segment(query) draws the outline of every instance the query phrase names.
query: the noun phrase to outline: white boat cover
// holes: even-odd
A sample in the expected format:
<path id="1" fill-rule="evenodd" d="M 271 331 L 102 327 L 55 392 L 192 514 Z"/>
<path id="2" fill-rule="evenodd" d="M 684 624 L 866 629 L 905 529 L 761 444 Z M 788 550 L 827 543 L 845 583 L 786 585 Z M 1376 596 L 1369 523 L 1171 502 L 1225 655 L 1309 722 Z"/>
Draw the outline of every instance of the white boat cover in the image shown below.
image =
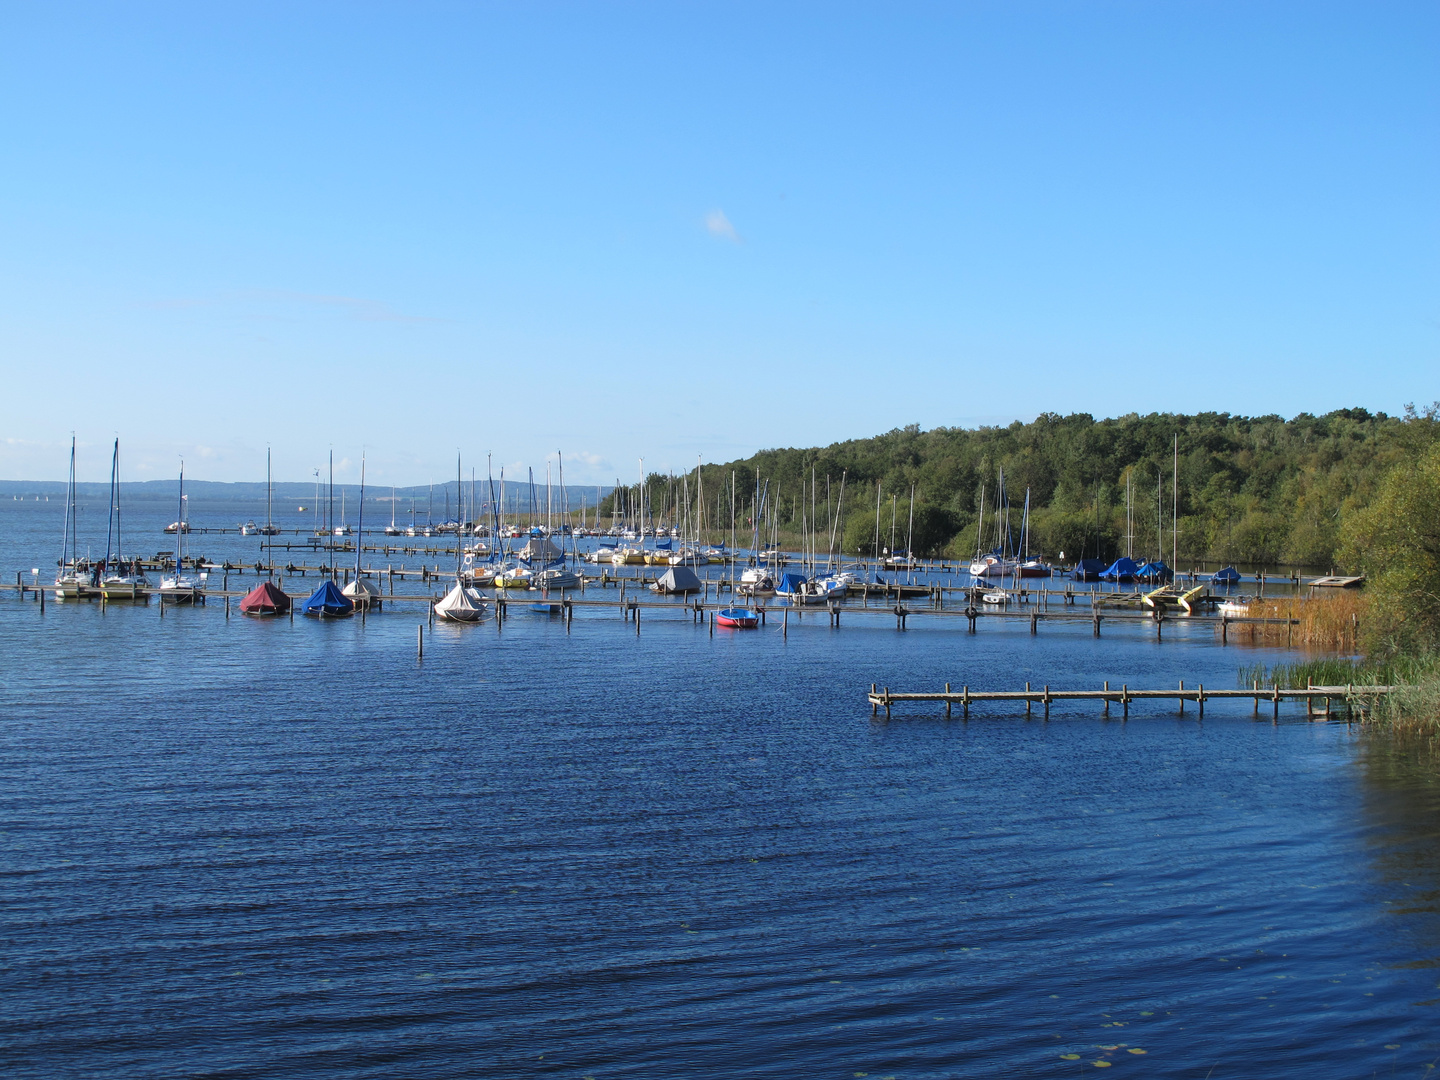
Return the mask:
<path id="1" fill-rule="evenodd" d="M 434 610 L 437 615 L 454 621 L 469 622 L 477 621 L 482 615 L 484 608 L 481 595 L 477 590 L 465 586 L 458 581 L 441 601 L 436 602 Z"/>

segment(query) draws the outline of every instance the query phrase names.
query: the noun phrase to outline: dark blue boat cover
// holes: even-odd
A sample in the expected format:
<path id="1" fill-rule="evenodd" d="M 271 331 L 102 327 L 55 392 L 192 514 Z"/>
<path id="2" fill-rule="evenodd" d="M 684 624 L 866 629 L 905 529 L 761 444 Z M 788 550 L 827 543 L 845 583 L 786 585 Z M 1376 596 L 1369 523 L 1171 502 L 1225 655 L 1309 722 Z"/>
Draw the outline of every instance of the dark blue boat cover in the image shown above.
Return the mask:
<path id="1" fill-rule="evenodd" d="M 1228 566 L 1212 575 L 1212 582 L 1216 584 L 1233 584 L 1241 582 L 1241 576 L 1234 566 Z"/>
<path id="2" fill-rule="evenodd" d="M 1101 559 L 1079 559 L 1075 565 L 1073 572 L 1074 577 L 1078 580 L 1096 580 L 1106 570 L 1107 566 Z"/>
<path id="3" fill-rule="evenodd" d="M 307 614 L 318 614 L 322 612 L 328 615 L 334 615 L 350 613 L 354 607 L 353 601 L 344 595 L 333 581 L 327 580 L 302 604 L 302 611 Z"/>
<path id="4" fill-rule="evenodd" d="M 1138 579 L 1155 582 L 1168 580 L 1174 575 L 1169 567 L 1161 561 L 1155 562 L 1146 562 L 1136 570 L 1135 575 Z"/>
<path id="5" fill-rule="evenodd" d="M 804 575 L 791 572 L 784 572 L 776 585 L 776 591 L 782 593 L 796 593 L 806 583 L 807 579 Z"/>
<path id="6" fill-rule="evenodd" d="M 1137 575 L 1139 567 L 1130 557 L 1121 557 L 1108 567 L 1101 575 L 1103 579 L 1112 581 L 1133 580 Z"/>

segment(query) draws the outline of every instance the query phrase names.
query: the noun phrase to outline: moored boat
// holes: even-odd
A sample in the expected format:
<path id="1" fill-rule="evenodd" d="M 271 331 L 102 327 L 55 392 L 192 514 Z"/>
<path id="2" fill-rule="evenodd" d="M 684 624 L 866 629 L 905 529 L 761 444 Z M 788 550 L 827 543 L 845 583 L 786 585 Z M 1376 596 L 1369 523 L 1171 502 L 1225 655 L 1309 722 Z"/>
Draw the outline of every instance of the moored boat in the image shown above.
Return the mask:
<path id="1" fill-rule="evenodd" d="M 346 617 L 354 614 L 355 604 L 350 600 L 333 581 L 327 579 L 303 602 L 301 610 L 304 615 L 323 618 Z"/>
<path id="2" fill-rule="evenodd" d="M 756 628 L 759 622 L 758 614 L 753 610 L 746 608 L 728 608 L 717 611 L 713 616 L 717 625 L 725 627 L 745 629 Z"/>
<path id="3" fill-rule="evenodd" d="M 267 580 L 262 582 L 249 592 L 240 602 L 240 609 L 243 614 L 260 617 L 288 614 L 291 609 L 292 603 L 291 598 L 272 582 Z"/>

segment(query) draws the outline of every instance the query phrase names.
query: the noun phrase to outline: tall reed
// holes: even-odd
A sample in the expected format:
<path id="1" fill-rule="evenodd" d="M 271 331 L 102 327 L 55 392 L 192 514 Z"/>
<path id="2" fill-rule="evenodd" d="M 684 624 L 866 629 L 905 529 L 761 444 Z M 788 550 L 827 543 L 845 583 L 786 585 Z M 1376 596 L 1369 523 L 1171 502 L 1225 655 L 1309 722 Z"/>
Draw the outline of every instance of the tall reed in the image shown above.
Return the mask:
<path id="1" fill-rule="evenodd" d="M 1246 618 L 1262 618 L 1275 621 L 1262 623 L 1236 622 L 1227 627 L 1228 634 L 1239 641 L 1271 645 L 1292 645 L 1352 652 L 1358 651 L 1361 625 L 1367 604 L 1363 595 L 1347 591 L 1311 598 L 1268 598 L 1250 603 Z"/>

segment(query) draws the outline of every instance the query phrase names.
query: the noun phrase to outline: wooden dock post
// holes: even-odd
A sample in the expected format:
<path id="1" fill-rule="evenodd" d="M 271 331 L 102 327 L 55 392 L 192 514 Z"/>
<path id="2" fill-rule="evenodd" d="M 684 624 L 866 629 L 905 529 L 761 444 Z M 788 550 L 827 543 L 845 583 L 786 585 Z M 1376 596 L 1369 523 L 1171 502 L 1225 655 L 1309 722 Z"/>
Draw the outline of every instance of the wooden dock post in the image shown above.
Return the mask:
<path id="1" fill-rule="evenodd" d="M 877 684 L 873 683 L 871 685 L 870 694 L 872 709 L 872 717 L 877 716 L 878 705 L 875 699 L 877 691 Z"/>
<path id="2" fill-rule="evenodd" d="M 969 702 L 970 696 L 969 694 L 968 683 L 962 687 L 962 718 L 968 721 L 969 709 Z"/>
<path id="3" fill-rule="evenodd" d="M 38 588 L 38 597 L 40 608 L 40 613 L 43 615 L 45 611 L 46 601 L 45 588 Z"/>
<path id="4" fill-rule="evenodd" d="M 230 617 L 230 598 L 227 594 L 225 598 L 225 617 L 227 621 Z"/>
<path id="5" fill-rule="evenodd" d="M 1221 629 L 1222 645 L 1228 644 L 1228 615 L 1222 615 L 1220 622 Z"/>
<path id="6" fill-rule="evenodd" d="M 1030 620 L 1030 632 L 1033 637 L 1038 634 L 1038 613 L 1031 613 Z"/>
<path id="7" fill-rule="evenodd" d="M 641 610 L 637 601 L 633 607 L 633 618 L 635 627 L 635 631 L 637 638 L 640 634 L 641 626 Z"/>
<path id="8" fill-rule="evenodd" d="M 1032 706 L 1032 702 L 1029 696 L 1031 689 L 1031 684 L 1027 681 L 1025 685 L 1025 714 L 1027 719 L 1031 718 Z"/>
<path id="9" fill-rule="evenodd" d="M 887 720 L 889 720 L 891 716 L 890 692 L 887 685 L 884 692 L 884 706 Z"/>
<path id="10" fill-rule="evenodd" d="M 789 608 L 787 607 L 783 610 L 782 621 L 782 639 L 788 640 L 788 618 Z M 887 718 L 889 714 L 887 704 Z"/>
<path id="11" fill-rule="evenodd" d="M 1049 686 L 1046 684 L 1043 691 L 1044 718 L 1047 722 L 1049 718 L 1050 697 Z"/>
<path id="12" fill-rule="evenodd" d="M 1204 706 L 1204 698 L 1203 683 L 1199 683 L 1197 692 L 1198 718 L 1203 720 Z"/>
<path id="13" fill-rule="evenodd" d="M 1129 703 L 1128 684 L 1122 684 L 1122 690 L 1121 697 L 1123 713 L 1121 718 L 1128 721 L 1128 709 Z"/>
<path id="14" fill-rule="evenodd" d="M 1278 723 L 1278 717 L 1280 698 L 1280 694 L 1278 686 L 1278 682 L 1272 683 L 1273 699 L 1273 712 L 1272 723 Z"/>
<path id="15" fill-rule="evenodd" d="M 952 709 L 952 704 L 949 698 L 951 691 L 951 685 L 948 681 L 945 685 L 945 693 L 947 697 L 945 704 L 945 714 L 947 719 L 951 719 Z"/>
<path id="16" fill-rule="evenodd" d="M 417 628 L 417 660 L 423 660 L 423 644 L 425 628 L 424 624 L 419 624 Z"/>
<path id="17" fill-rule="evenodd" d="M 1092 598 L 1093 622 L 1093 636 L 1098 639 L 1101 635 L 1101 615 L 1099 609 L 1095 605 Z"/>
<path id="18" fill-rule="evenodd" d="M 1107 695 L 1104 699 L 1103 708 L 1103 715 L 1108 717 L 1110 712 L 1110 699 Z M 1107 679 L 1104 683 L 1104 690 L 1108 696 L 1109 689 L 1109 682 Z"/>

